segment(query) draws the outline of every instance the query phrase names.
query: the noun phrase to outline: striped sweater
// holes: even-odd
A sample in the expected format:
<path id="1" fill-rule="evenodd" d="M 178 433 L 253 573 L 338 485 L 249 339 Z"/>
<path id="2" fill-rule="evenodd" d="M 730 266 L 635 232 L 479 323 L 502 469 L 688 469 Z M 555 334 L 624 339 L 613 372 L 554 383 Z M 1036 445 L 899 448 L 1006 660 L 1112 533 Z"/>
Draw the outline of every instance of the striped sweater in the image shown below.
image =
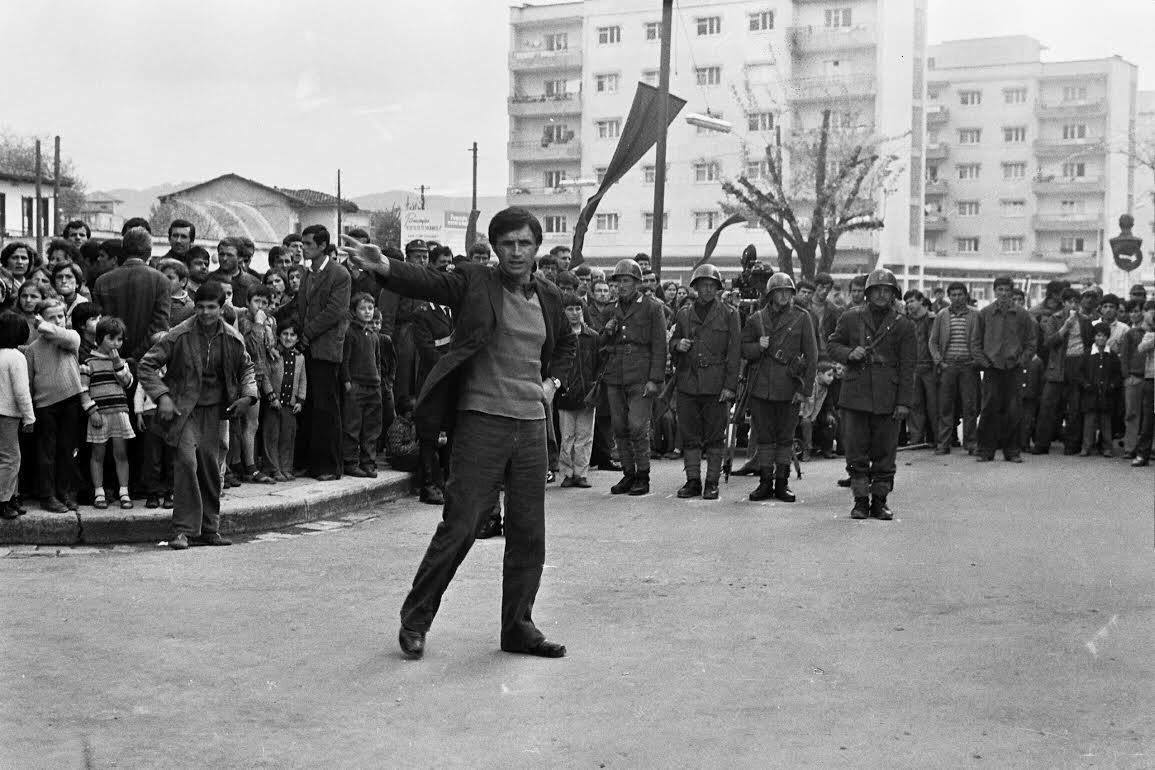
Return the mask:
<path id="1" fill-rule="evenodd" d="M 126 362 L 118 358 L 115 366 L 111 359 L 98 351 L 94 351 L 80 368 L 81 383 L 84 388 L 81 399 L 84 410 L 90 413 L 95 410 L 104 413 L 128 412 L 128 402 L 126 390 L 133 384 L 133 377 Z"/>

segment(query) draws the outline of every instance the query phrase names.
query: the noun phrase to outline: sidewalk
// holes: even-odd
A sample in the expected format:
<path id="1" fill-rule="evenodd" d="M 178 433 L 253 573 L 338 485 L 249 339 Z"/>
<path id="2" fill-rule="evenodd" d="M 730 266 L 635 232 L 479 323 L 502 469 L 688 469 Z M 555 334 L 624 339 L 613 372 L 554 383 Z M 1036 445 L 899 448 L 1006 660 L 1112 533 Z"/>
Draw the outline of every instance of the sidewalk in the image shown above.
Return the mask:
<path id="1" fill-rule="evenodd" d="M 318 482 L 310 479 L 274 484 L 247 484 L 228 490 L 222 500 L 221 534 L 228 534 L 270 530 L 350 512 L 359 508 L 385 503 L 407 495 L 410 489 L 410 474 L 385 469 L 374 479 L 347 477 L 331 482 Z M 54 514 L 41 510 L 37 500 L 27 500 L 28 514 L 12 521 L 0 520 L 0 544 L 61 545 L 155 542 L 168 539 L 172 512 L 163 508 L 146 509 L 143 500 L 135 500 L 133 510 L 121 510 L 114 499 L 105 511 L 83 505 L 76 513 Z"/>

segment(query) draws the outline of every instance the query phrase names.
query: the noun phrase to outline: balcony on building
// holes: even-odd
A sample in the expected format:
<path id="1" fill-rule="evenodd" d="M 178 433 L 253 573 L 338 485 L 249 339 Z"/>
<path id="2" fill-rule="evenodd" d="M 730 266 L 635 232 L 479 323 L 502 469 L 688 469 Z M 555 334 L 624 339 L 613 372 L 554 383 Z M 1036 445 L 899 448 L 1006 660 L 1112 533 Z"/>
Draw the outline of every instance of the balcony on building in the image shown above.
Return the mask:
<path id="1" fill-rule="evenodd" d="M 927 144 L 925 156 L 927 161 L 939 161 L 946 160 L 949 154 L 949 145 L 940 141 L 939 143 Z"/>
<path id="2" fill-rule="evenodd" d="M 948 193 L 948 185 L 945 179 L 926 180 L 924 190 L 925 196 L 933 196 L 937 197 L 944 196 Z"/>
<path id="3" fill-rule="evenodd" d="M 581 143 L 576 138 L 566 142 L 546 142 L 540 138 L 536 139 L 516 138 L 509 142 L 508 149 L 509 161 L 534 162 L 565 161 L 581 160 Z"/>
<path id="4" fill-rule="evenodd" d="M 871 74 L 857 74 L 853 75 L 838 75 L 791 79 L 787 85 L 788 100 L 794 103 L 819 102 L 844 99 L 873 99 L 876 94 L 876 77 Z"/>
<path id="5" fill-rule="evenodd" d="M 1036 214 L 1033 218 L 1033 227 L 1036 231 L 1061 232 L 1078 232 L 1095 231 L 1101 228 L 1103 224 L 1102 216 L 1095 213 L 1080 213 L 1076 214 Z"/>
<path id="6" fill-rule="evenodd" d="M 831 27 L 812 25 L 788 27 L 788 38 L 791 48 L 795 55 L 853 50 L 876 46 L 876 31 L 872 26 L 862 25 L 847 27 Z"/>
<path id="7" fill-rule="evenodd" d="M 580 94 L 567 93 L 555 95 L 516 95 L 509 98 L 509 116 L 514 117 L 547 117 L 569 115 L 580 115 L 582 111 L 582 99 Z"/>
<path id="8" fill-rule="evenodd" d="M 556 187 L 552 188 L 540 187 L 517 186 L 508 188 L 507 193 L 508 205 L 532 208 L 559 207 L 577 208 L 582 202 L 580 190 L 574 188 Z"/>
<path id="9" fill-rule="evenodd" d="M 1050 175 L 1036 177 L 1033 181 L 1032 189 L 1037 194 L 1101 193 L 1105 191 L 1104 181 L 1099 177 L 1084 176 L 1080 177 L 1065 177 Z"/>
<path id="10" fill-rule="evenodd" d="M 1101 117 L 1107 115 L 1107 105 L 1105 99 L 1088 99 L 1086 100 L 1047 103 L 1041 101 L 1036 104 L 1036 116 L 1041 119 L 1060 118 Z"/>
<path id="11" fill-rule="evenodd" d="M 930 212 L 925 215 L 924 222 L 924 231 L 929 232 L 942 232 L 946 230 L 948 226 L 948 218 L 943 212 Z"/>
<path id="12" fill-rule="evenodd" d="M 946 105 L 940 104 L 931 105 L 926 108 L 926 123 L 928 127 L 943 126 L 949 119 L 949 109 Z"/>
<path id="13" fill-rule="evenodd" d="M 1040 157 L 1056 157 L 1079 156 L 1106 153 L 1106 146 L 1100 138 L 1083 138 L 1081 139 L 1039 139 L 1034 141 L 1034 150 L 1036 155 Z"/>
<path id="14" fill-rule="evenodd" d="M 515 72 L 545 71 L 560 70 L 573 70 L 582 68 L 583 57 L 581 49 L 549 50 L 534 48 L 514 51 L 510 52 L 509 61 L 510 69 Z"/>

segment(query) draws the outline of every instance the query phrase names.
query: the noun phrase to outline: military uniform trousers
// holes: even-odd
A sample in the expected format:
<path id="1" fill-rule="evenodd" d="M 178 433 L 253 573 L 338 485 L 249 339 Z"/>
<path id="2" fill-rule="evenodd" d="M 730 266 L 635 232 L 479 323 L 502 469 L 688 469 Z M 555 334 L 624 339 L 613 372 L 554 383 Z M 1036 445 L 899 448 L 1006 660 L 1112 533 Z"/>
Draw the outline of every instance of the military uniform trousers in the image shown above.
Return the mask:
<path id="1" fill-rule="evenodd" d="M 855 498 L 866 497 L 872 495 L 885 498 L 892 490 L 896 471 L 896 455 L 900 423 L 890 414 L 876 414 L 869 412 L 843 408 L 841 414 L 847 473 L 850 477 L 852 492 Z"/>
<path id="2" fill-rule="evenodd" d="M 715 482 L 720 474 L 729 409 L 729 403 L 719 402 L 719 394 L 694 395 L 678 391 L 677 398 L 678 428 L 680 444 L 683 451 L 684 466 L 689 478 L 700 478 L 700 466 L 704 451 L 707 458 L 707 479 Z"/>
<path id="3" fill-rule="evenodd" d="M 606 390 L 610 405 L 612 425 L 619 452 L 623 473 L 630 475 L 637 473 L 648 474 L 650 470 L 650 453 L 649 432 L 651 421 L 651 399 L 645 397 L 645 383 L 639 383 L 632 385 L 607 385 Z"/>
<path id="4" fill-rule="evenodd" d="M 799 420 L 799 405 L 789 401 L 772 401 L 752 396 L 749 402 L 753 425 L 752 435 L 756 435 L 759 467 L 764 469 L 791 464 L 793 457 L 793 439 Z"/>

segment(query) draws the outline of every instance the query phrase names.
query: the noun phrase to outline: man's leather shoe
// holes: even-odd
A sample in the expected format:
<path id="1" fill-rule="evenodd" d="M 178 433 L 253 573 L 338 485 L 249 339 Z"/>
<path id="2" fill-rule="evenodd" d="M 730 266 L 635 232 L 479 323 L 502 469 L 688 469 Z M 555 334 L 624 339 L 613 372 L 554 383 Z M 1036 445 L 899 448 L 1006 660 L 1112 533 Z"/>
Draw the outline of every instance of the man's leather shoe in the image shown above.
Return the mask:
<path id="1" fill-rule="evenodd" d="M 1148 458 L 1141 456 L 1137 456 L 1131 463 L 1131 467 L 1144 467 L 1148 466 L 1149 462 Z"/>
<path id="2" fill-rule="evenodd" d="M 937 447 L 934 451 L 934 455 L 949 455 L 950 451 L 949 447 Z"/>
<path id="3" fill-rule="evenodd" d="M 434 485 L 429 485 L 422 488 L 420 492 L 419 498 L 421 502 L 434 505 L 443 505 L 445 501 L 443 493 L 440 488 Z"/>
<path id="4" fill-rule="evenodd" d="M 612 461 L 608 462 L 602 463 L 597 466 L 597 470 L 612 472 L 621 472 L 622 469 L 620 464 Z"/>
<path id="5" fill-rule="evenodd" d="M 750 460 L 738 469 L 732 471 L 731 475 L 740 476 L 746 476 L 755 475 L 760 472 L 756 461 Z"/>
<path id="6" fill-rule="evenodd" d="M 187 535 L 183 533 L 180 533 L 171 538 L 168 544 L 171 549 L 176 550 L 184 550 L 189 548 L 189 543 Z"/>
<path id="7" fill-rule="evenodd" d="M 491 514 L 485 521 L 479 529 L 475 536 L 475 539 L 488 539 L 503 534 L 503 526 L 500 514 Z"/>
<path id="8" fill-rule="evenodd" d="M 874 518 L 885 521 L 889 521 L 893 519 L 893 515 L 887 504 L 886 497 L 875 496 L 871 502 L 870 513 Z"/>
<path id="9" fill-rule="evenodd" d="M 55 497 L 50 497 L 43 500 L 41 506 L 45 511 L 55 513 L 67 513 L 69 510 L 65 504 Z"/>
<path id="10" fill-rule="evenodd" d="M 160 507 L 160 498 L 155 495 L 149 495 L 146 500 L 145 507 L 149 509 L 155 509 Z"/>
<path id="11" fill-rule="evenodd" d="M 1005 460 L 1008 462 L 1019 464 L 1023 463 L 1024 461 L 1021 455 L 1013 455 L 1005 458 Z"/>
<path id="12" fill-rule="evenodd" d="M 572 482 L 572 486 L 576 488 L 583 488 L 588 489 L 592 486 L 587 477 L 583 476 L 573 477 Z"/>
<path id="13" fill-rule="evenodd" d="M 549 658 L 561 658 L 566 656 L 566 646 L 543 639 L 531 647 L 523 649 L 509 649 L 502 647 L 503 651 L 518 654 L 523 654 Z"/>
<path id="14" fill-rule="evenodd" d="M 422 659 L 425 648 L 425 633 L 410 630 L 402 626 L 399 631 L 398 638 L 399 645 L 401 650 L 405 656 L 411 659 Z"/>
<path id="15" fill-rule="evenodd" d="M 747 496 L 750 501 L 762 501 L 770 499 L 774 493 L 774 479 L 768 471 L 762 471 L 760 478 L 760 482 L 756 488 Z"/>
<path id="16" fill-rule="evenodd" d="M 222 537 L 219 533 L 213 532 L 190 538 L 190 543 L 203 546 L 230 546 L 234 543 L 229 539 Z"/>
<path id="17" fill-rule="evenodd" d="M 717 481 L 713 481 L 707 480 L 703 488 L 702 495 L 702 500 L 717 500 L 719 497 L 719 486 Z"/>
<path id="18" fill-rule="evenodd" d="M 994 460 L 993 456 L 989 456 L 980 454 L 976 456 L 976 462 L 990 462 Z"/>
<path id="19" fill-rule="evenodd" d="M 174 497 L 172 493 L 167 493 L 163 496 L 162 503 L 162 509 L 170 509 L 174 508 Z"/>
<path id="20" fill-rule="evenodd" d="M 574 478 L 571 476 L 564 477 L 559 485 L 559 488 L 571 488 L 575 486 L 574 482 Z"/>
<path id="21" fill-rule="evenodd" d="M 639 473 L 634 477 L 633 482 L 628 492 L 632 496 L 640 496 L 649 494 L 650 490 L 649 477 L 649 473 Z"/>
<path id="22" fill-rule="evenodd" d="M 870 515 L 870 498 L 862 497 L 860 498 L 855 498 L 855 503 L 850 515 L 851 519 L 867 519 Z"/>
<path id="23" fill-rule="evenodd" d="M 344 467 L 344 475 L 359 478 L 370 478 L 369 474 L 363 469 L 361 467 L 354 464 L 346 464 Z"/>
<path id="24" fill-rule="evenodd" d="M 633 486 L 634 482 L 634 475 L 626 473 L 621 480 L 612 486 L 610 489 L 611 494 L 616 495 L 625 494 L 629 492 Z"/>
<path id="25" fill-rule="evenodd" d="M 836 482 L 838 487 L 847 488 L 851 487 L 852 483 L 851 478 L 843 478 L 845 479 L 840 479 Z"/>
<path id="26" fill-rule="evenodd" d="M 700 479 L 690 479 L 675 493 L 679 499 L 687 499 L 700 496 L 702 493 L 702 484 Z"/>
<path id="27" fill-rule="evenodd" d="M 334 481 L 338 479 L 337 475 L 332 473 L 326 473 L 318 475 L 314 479 L 318 481 L 325 482 Z"/>

